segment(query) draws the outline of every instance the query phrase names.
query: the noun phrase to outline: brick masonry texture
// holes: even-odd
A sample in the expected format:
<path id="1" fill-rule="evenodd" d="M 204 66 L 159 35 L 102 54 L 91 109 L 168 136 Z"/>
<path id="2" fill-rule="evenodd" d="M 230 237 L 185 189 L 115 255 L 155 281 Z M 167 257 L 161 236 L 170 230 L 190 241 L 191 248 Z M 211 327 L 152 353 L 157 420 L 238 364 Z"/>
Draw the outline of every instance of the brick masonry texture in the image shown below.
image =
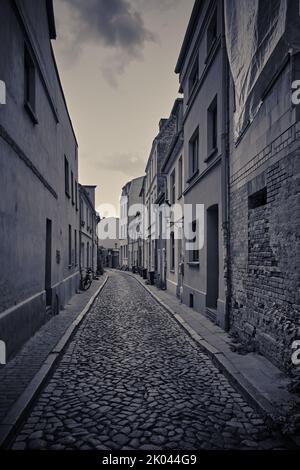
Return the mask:
<path id="1" fill-rule="evenodd" d="M 298 149 L 273 164 L 253 181 L 237 189 L 231 188 L 231 256 L 232 296 L 230 310 L 230 325 L 232 333 L 268 358 L 282 369 L 288 370 L 291 366 L 292 342 L 300 337 L 300 300 L 299 263 L 300 259 L 299 240 L 300 212 L 300 150 Z M 253 209 L 248 206 L 249 189 L 257 184 L 259 180 L 258 189 L 267 188 L 267 203 Z"/>

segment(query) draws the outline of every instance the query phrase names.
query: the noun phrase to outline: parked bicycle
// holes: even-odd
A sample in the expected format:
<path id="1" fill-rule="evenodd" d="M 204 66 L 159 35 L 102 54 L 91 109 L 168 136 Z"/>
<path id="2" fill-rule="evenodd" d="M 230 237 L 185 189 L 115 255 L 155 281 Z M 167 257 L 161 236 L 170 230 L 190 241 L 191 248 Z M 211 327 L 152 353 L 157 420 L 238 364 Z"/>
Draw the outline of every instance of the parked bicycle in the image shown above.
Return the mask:
<path id="1" fill-rule="evenodd" d="M 87 271 L 86 272 L 84 276 L 82 270 L 81 273 L 81 289 L 85 291 L 89 289 L 92 283 L 93 275 L 91 267 L 85 270 Z"/>

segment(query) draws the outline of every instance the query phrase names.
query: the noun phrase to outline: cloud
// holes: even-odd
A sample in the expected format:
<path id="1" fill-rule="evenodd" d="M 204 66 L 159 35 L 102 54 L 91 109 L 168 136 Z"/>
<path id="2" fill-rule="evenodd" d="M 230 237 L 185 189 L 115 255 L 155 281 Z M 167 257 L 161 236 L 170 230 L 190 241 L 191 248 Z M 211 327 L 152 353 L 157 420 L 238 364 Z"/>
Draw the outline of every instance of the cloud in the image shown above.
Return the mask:
<path id="1" fill-rule="evenodd" d="M 101 68 L 102 74 L 107 83 L 109 83 L 111 87 L 117 88 L 118 84 L 118 77 L 124 73 L 128 63 L 128 59 L 127 55 L 121 52 L 117 52 L 109 56 L 102 62 Z"/>
<path id="2" fill-rule="evenodd" d="M 112 63 L 109 66 L 105 63 L 102 71 L 104 76 L 112 85 L 116 85 L 116 77 L 124 72 L 126 66 L 130 61 L 142 58 L 142 52 L 144 47 L 147 42 L 156 42 L 156 36 L 147 28 L 134 0 L 60 0 L 61 5 L 67 7 L 64 14 L 66 24 L 64 25 L 62 21 L 59 23 L 62 31 L 64 44 L 64 56 L 69 51 L 71 61 L 76 59 L 82 48 L 85 44 L 99 44 L 111 51 L 107 61 Z M 120 61 L 121 54 L 123 59 Z"/>
<path id="3" fill-rule="evenodd" d="M 118 153 L 111 155 L 106 158 L 99 161 L 99 164 L 103 170 L 107 170 L 115 172 L 119 172 L 132 177 L 143 175 L 145 170 L 146 163 L 144 159 L 140 158 L 140 156 L 131 154 L 123 154 Z"/>
<path id="4" fill-rule="evenodd" d="M 167 10 L 177 8 L 178 6 L 182 1 L 183 0 L 150 0 L 152 1 L 146 0 L 135 0 L 135 3 L 140 5 L 144 8 L 147 8 L 156 10 L 167 11 Z"/>

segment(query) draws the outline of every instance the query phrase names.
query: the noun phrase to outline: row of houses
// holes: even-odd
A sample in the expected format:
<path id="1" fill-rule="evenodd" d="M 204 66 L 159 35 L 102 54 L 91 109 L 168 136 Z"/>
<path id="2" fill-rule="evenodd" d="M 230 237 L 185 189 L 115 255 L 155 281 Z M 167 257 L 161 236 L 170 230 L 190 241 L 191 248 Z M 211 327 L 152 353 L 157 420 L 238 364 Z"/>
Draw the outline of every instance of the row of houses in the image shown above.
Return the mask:
<path id="1" fill-rule="evenodd" d="M 35 1 L 31 0 L 18 1 L 2 0 L 1 5 L 0 28 L 0 78 L 5 85 L 6 95 L 0 108 L 0 258 L 2 267 L 0 278 L 0 339 L 6 343 L 8 358 L 12 356 L 29 337 L 52 315 L 58 313 L 78 290 L 80 283 L 80 270 L 87 268 L 97 269 L 97 236 L 96 229 L 99 217 L 95 210 L 95 186 L 81 186 L 78 181 L 78 145 L 64 96 L 51 43 L 56 37 L 55 23 L 52 0 Z"/>
<path id="2" fill-rule="evenodd" d="M 265 355 L 282 368 L 290 368 L 293 340 L 300 336 L 299 225 L 300 220 L 299 201 L 300 109 L 291 100 L 294 81 L 300 78 L 300 20 L 297 2 L 256 2 L 255 8 L 241 10 L 238 0 L 227 2 L 220 0 L 196 0 L 175 70 L 179 77 L 181 97 L 176 99 L 169 118 L 160 120 L 158 133 L 153 142 L 144 176 L 130 182 L 123 188 L 121 200 L 121 244 L 120 265 L 139 273 L 150 282 L 177 295 L 183 303 L 210 319 L 255 350 Z M 168 237 L 164 236 L 162 219 L 169 227 Z M 141 209 L 130 208 L 139 202 Z"/>

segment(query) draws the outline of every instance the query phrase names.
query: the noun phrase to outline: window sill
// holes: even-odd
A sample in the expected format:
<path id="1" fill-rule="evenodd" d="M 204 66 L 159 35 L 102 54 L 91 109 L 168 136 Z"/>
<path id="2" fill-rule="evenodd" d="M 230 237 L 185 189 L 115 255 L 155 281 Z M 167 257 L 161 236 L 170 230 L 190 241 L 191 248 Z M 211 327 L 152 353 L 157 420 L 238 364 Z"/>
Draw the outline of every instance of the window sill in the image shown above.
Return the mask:
<path id="1" fill-rule="evenodd" d="M 197 176 L 199 175 L 199 169 L 197 169 L 192 176 L 191 175 L 187 181 L 187 184 L 190 184 L 196 177 Z"/>
<path id="2" fill-rule="evenodd" d="M 195 268 L 199 268 L 200 266 L 200 262 L 189 262 L 187 263 L 189 267 Z"/>
<path id="3" fill-rule="evenodd" d="M 210 160 L 215 156 L 217 155 L 218 151 L 218 147 L 216 147 L 212 149 L 205 160 L 203 161 L 206 163 Z"/>
<path id="4" fill-rule="evenodd" d="M 173 274 L 175 274 L 175 269 L 170 269 L 170 271 L 169 272 Z"/>
<path id="5" fill-rule="evenodd" d="M 25 108 L 30 117 L 30 118 L 35 125 L 39 124 L 38 123 L 38 119 L 35 112 L 32 107 L 30 103 L 29 102 L 25 102 L 24 105 Z"/>
<path id="6" fill-rule="evenodd" d="M 73 266 L 74 265 L 68 265 L 68 269 L 71 270 Z"/>

